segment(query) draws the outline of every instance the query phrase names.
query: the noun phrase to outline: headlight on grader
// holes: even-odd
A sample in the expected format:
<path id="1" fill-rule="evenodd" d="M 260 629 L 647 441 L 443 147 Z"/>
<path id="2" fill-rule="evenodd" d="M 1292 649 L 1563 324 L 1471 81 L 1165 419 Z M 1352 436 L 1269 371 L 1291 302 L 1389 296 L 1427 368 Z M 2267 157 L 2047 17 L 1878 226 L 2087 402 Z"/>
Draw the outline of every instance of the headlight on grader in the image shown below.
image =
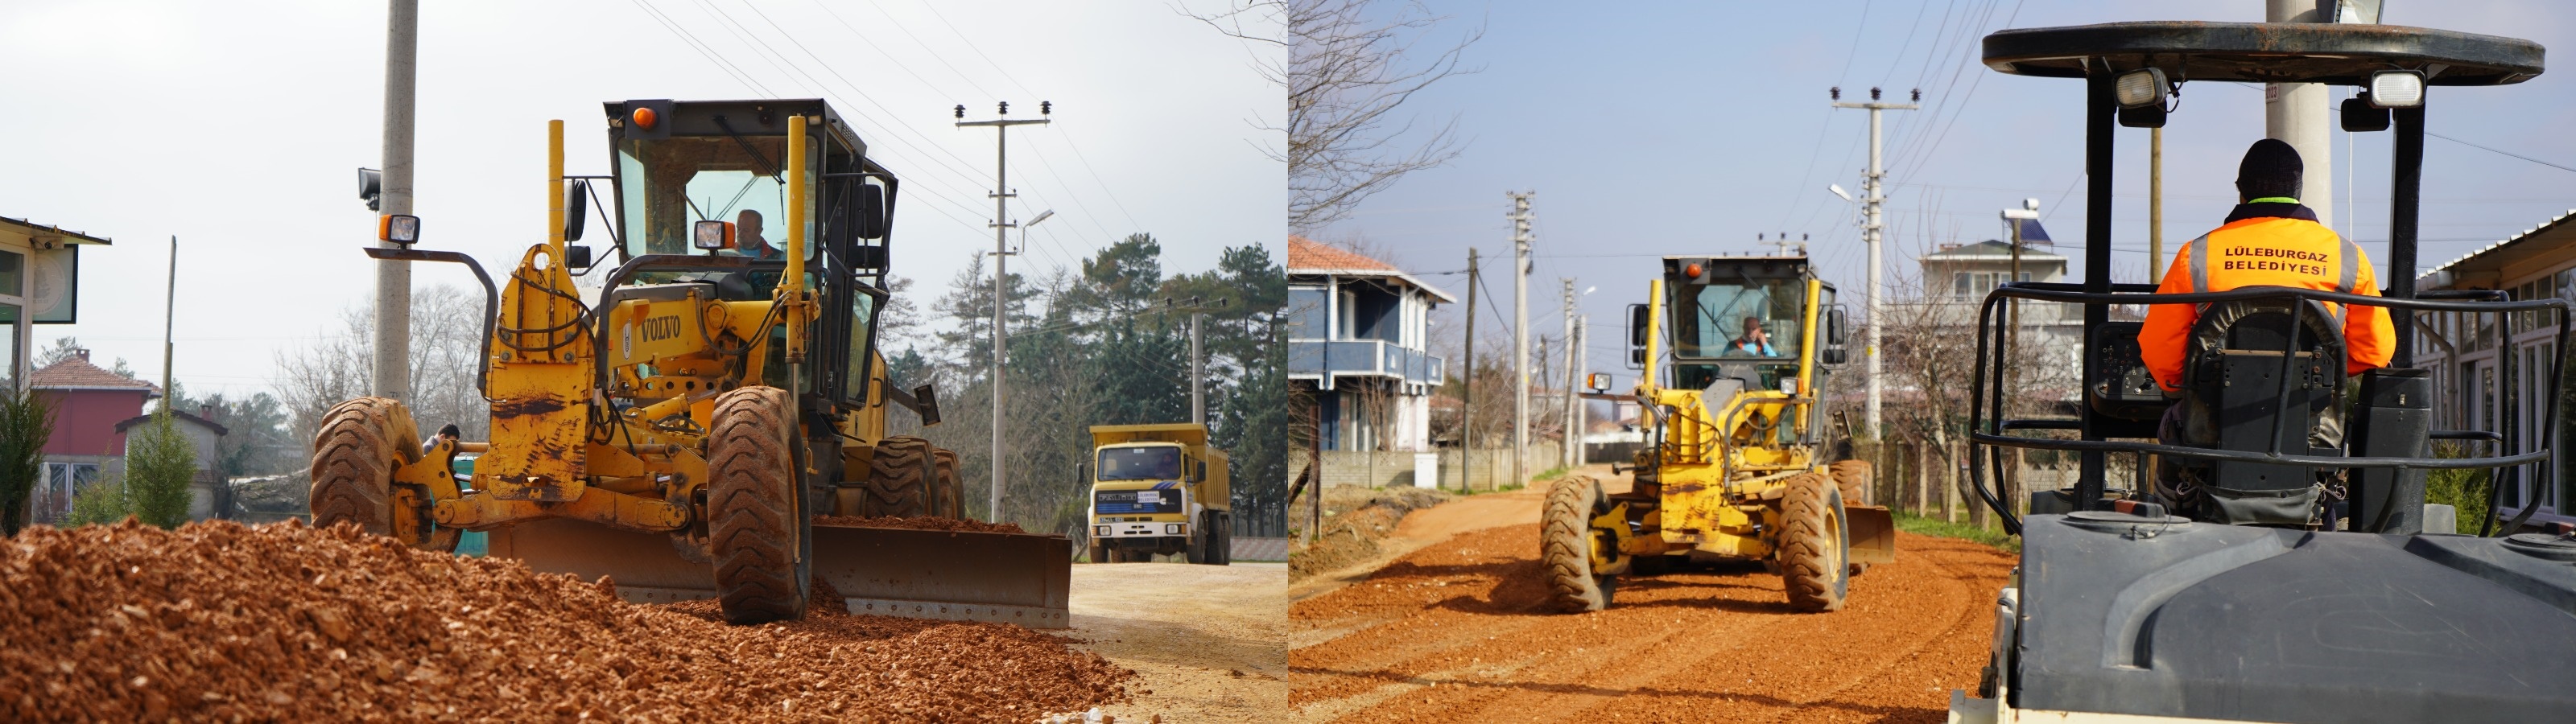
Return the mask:
<path id="1" fill-rule="evenodd" d="M 419 240 L 420 220 L 412 215 L 391 214 L 380 216 L 379 240 L 405 245 L 415 244 Z"/>

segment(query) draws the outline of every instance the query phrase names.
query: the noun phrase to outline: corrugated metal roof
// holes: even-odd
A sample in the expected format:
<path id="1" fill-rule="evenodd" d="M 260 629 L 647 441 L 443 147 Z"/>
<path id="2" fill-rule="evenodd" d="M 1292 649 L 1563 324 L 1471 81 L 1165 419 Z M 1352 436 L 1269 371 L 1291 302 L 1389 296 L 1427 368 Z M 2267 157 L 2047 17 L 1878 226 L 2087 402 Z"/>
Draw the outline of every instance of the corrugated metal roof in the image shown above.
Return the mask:
<path id="1" fill-rule="evenodd" d="M 2576 209 L 2571 209 L 2539 225 L 2523 231 L 2507 238 L 2469 252 L 2425 271 L 2419 274 L 2418 280 L 2427 279 L 2480 255 L 2514 244 L 2526 238 L 2542 232 L 2550 230 L 2568 221 L 2572 217 L 2576 217 Z"/>

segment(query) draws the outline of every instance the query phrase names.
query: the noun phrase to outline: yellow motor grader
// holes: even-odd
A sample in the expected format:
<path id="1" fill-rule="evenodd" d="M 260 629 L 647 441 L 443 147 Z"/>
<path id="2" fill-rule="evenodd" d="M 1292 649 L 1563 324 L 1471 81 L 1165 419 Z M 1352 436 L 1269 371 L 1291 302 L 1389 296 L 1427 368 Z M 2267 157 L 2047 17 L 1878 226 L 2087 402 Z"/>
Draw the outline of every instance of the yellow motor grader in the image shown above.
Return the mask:
<path id="1" fill-rule="evenodd" d="M 1542 563 L 1558 607 L 1569 612 L 1600 610 L 1610 605 L 1618 575 L 1659 573 L 1675 561 L 1760 561 L 1783 576 L 1789 605 L 1805 611 L 1838 611 L 1845 603 L 1849 578 L 1871 564 L 1894 560 L 1893 522 L 1886 508 L 1869 506 L 1871 470 L 1866 461 L 1827 462 L 1820 388 L 1828 366 L 1842 363 L 1843 313 L 1832 305 L 1833 288 L 1816 278 L 1805 255 L 1778 256 L 1666 257 L 1660 278 L 1650 284 L 1649 303 L 1631 306 L 1631 361 L 1643 370 L 1634 395 L 1651 421 L 1648 442 L 1637 454 L 1631 490 L 1606 496 L 1597 480 L 1577 475 L 1556 484 L 1543 509 Z"/>
<path id="2" fill-rule="evenodd" d="M 366 249 L 376 259 L 462 263 L 481 279 L 488 298 L 480 390 L 491 407 L 490 441 L 420 440 L 417 425 L 399 400 L 370 396 L 332 408 L 314 439 L 311 503 L 316 525 L 349 522 L 427 550 L 453 550 L 461 531 L 488 531 L 490 555 L 523 560 L 536 570 L 611 578 L 628 601 L 717 598 L 728 621 L 749 623 L 802 617 L 818 580 L 855 612 L 1065 627 L 1072 547 L 1066 537 L 818 524 L 818 516 L 963 516 L 953 454 L 917 437 L 888 435 L 889 405 L 909 407 L 929 426 L 939 421 L 933 388 L 897 389 L 874 347 L 875 322 L 884 302 L 895 176 L 867 156 L 865 143 L 821 100 L 689 102 L 642 100 L 606 103 L 613 175 L 571 178 L 563 174 L 562 121 L 550 123 L 549 239 L 529 248 L 498 287 L 475 260 L 461 253 L 417 250 L 418 218 L 386 216 L 379 234 L 401 247 Z M 587 296 L 574 280 L 596 271 L 580 238 L 586 200 L 615 208 L 618 263 Z M 480 452 L 470 477 L 450 472 L 457 452 Z M 593 178 L 611 182 L 607 203 L 588 189 Z"/>

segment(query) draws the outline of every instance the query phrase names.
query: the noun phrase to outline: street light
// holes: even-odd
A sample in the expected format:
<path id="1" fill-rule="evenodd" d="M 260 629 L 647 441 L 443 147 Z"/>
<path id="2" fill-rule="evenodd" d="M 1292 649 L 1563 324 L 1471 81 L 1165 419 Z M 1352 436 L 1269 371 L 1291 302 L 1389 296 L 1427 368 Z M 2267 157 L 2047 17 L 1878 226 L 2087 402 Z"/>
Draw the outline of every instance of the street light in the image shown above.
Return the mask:
<path id="1" fill-rule="evenodd" d="M 1016 253 L 1024 253 L 1026 246 L 1026 238 L 1029 228 L 1039 224 L 1053 215 L 1053 211 L 1049 208 L 1019 227 L 1022 232 L 1022 244 Z"/>
<path id="2" fill-rule="evenodd" d="M 1828 189 L 1830 192 L 1847 202 L 1856 203 L 1857 201 L 1850 193 L 1837 184 L 1829 184 Z"/>

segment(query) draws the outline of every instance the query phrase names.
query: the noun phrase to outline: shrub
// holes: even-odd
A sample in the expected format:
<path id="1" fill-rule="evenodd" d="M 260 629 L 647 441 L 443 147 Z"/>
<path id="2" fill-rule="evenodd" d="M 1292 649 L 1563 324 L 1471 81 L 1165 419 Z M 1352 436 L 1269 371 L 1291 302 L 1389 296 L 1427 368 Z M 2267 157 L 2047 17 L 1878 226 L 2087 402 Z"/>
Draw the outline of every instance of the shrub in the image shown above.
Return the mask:
<path id="1" fill-rule="evenodd" d="M 72 499 L 68 514 L 62 524 L 66 528 L 97 524 L 107 524 L 120 521 L 131 515 L 132 507 L 122 480 L 112 477 L 93 482 L 78 489 Z"/>
<path id="2" fill-rule="evenodd" d="M 49 440 L 54 416 L 52 404 L 31 389 L 16 391 L 0 386 L 0 535 L 14 535 L 25 523 L 24 517 L 31 494 L 42 473 L 43 450 Z"/>
<path id="3" fill-rule="evenodd" d="M 2455 506 L 2457 514 L 2457 532 L 2475 536 L 2489 514 L 2488 503 L 2490 491 L 2488 481 L 2491 471 L 2479 469 L 2435 469 L 2427 472 L 2425 502 Z M 2441 441 L 2436 444 L 2436 456 L 2446 458 L 2466 457 L 2469 453 L 2465 445 L 2448 441 Z"/>
<path id="4" fill-rule="evenodd" d="M 197 455 L 193 442 L 177 426 L 172 416 L 164 412 L 155 415 L 152 421 L 129 436 L 126 455 L 125 496 L 132 513 L 146 523 L 165 528 L 173 528 L 187 522 L 192 495 L 189 487 L 197 472 Z"/>

